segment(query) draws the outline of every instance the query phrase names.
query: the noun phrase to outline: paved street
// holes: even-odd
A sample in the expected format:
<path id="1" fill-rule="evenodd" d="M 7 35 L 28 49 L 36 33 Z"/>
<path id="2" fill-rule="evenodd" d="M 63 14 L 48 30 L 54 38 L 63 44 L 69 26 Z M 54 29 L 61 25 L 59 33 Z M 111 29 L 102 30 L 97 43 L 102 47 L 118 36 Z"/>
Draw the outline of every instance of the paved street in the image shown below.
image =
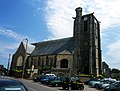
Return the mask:
<path id="1" fill-rule="evenodd" d="M 25 84 L 29 91 L 63 91 L 61 87 L 52 87 L 44 85 L 39 82 L 33 82 L 32 80 L 18 79 L 20 80 Z M 94 88 L 90 88 L 86 85 L 85 84 L 85 89 L 83 90 L 78 90 L 81 91 L 103 91 L 101 90 L 97 90 Z M 64 89 L 64 91 L 65 91 L 65 90 Z M 76 89 L 76 91 L 77 91 L 77 90 Z"/>

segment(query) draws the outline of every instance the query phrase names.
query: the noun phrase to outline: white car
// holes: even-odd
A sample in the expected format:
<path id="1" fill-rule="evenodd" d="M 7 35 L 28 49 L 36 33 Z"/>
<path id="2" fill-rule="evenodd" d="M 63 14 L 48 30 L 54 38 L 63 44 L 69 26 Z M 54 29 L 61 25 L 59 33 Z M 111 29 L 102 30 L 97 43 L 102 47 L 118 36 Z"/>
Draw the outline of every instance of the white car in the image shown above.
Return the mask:
<path id="1" fill-rule="evenodd" d="M 52 73 L 48 74 L 45 74 L 46 76 L 55 77 L 57 76 L 54 74 L 50 74 Z"/>
<path id="2" fill-rule="evenodd" d="M 103 84 L 104 82 L 111 81 L 117 81 L 115 79 L 109 78 L 104 78 L 104 79 L 96 81 L 91 81 L 90 83 L 90 87 L 94 87 L 97 88 L 99 84 Z M 108 85 L 109 84 L 105 84 L 104 86 Z"/>
<path id="3" fill-rule="evenodd" d="M 91 87 L 95 87 L 97 86 L 95 85 L 100 83 L 100 80 L 96 81 L 90 81 L 89 86 Z"/>
<path id="4" fill-rule="evenodd" d="M 117 81 L 111 80 L 104 80 L 104 81 L 96 85 L 96 88 L 99 89 L 103 89 L 109 85 Z"/>

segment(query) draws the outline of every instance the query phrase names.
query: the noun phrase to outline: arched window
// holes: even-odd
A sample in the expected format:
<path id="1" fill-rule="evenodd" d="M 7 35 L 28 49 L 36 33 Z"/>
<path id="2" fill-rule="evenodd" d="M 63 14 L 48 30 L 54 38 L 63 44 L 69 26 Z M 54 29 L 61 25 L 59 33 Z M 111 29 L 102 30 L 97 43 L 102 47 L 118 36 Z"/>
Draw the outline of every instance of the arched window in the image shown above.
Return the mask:
<path id="1" fill-rule="evenodd" d="M 66 59 L 62 59 L 61 61 L 60 68 L 68 68 L 68 60 Z"/>
<path id="2" fill-rule="evenodd" d="M 17 66 L 22 66 L 23 58 L 22 56 L 19 56 L 17 60 Z"/>

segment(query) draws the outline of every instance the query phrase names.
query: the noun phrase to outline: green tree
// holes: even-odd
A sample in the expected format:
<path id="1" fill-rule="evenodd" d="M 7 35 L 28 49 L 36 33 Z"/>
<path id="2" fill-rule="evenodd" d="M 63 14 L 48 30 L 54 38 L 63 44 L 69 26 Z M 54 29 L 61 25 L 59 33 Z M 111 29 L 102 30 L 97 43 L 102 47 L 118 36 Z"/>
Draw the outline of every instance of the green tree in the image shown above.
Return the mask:
<path id="1" fill-rule="evenodd" d="M 112 73 L 120 73 L 120 70 L 118 69 L 113 68 L 112 71 Z"/>

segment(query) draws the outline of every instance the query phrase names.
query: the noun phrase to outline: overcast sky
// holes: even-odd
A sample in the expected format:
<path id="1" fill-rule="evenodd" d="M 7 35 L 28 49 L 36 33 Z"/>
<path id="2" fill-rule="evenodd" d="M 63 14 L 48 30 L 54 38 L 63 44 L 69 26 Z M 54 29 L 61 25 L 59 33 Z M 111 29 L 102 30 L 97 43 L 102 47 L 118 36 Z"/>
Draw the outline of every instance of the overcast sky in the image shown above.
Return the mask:
<path id="1" fill-rule="evenodd" d="M 82 7 L 83 11 L 83 15 L 91 13 L 95 12 L 94 13 L 95 17 L 101 22 L 100 24 L 101 36 L 102 56 L 102 60 L 106 62 L 110 67 L 111 68 L 116 68 L 120 69 L 120 57 L 119 59 L 120 53 L 120 11 L 119 13 L 120 7 L 120 0 L 0 0 L 0 64 L 4 65 L 6 68 L 7 64 L 9 55 L 10 53 L 12 59 L 12 56 L 16 51 L 21 41 L 28 37 L 29 43 L 33 43 L 52 39 L 56 39 L 68 37 L 72 37 L 73 35 L 73 21 L 72 17 L 75 17 L 76 11 L 75 13 L 75 8 L 80 7 Z"/>

